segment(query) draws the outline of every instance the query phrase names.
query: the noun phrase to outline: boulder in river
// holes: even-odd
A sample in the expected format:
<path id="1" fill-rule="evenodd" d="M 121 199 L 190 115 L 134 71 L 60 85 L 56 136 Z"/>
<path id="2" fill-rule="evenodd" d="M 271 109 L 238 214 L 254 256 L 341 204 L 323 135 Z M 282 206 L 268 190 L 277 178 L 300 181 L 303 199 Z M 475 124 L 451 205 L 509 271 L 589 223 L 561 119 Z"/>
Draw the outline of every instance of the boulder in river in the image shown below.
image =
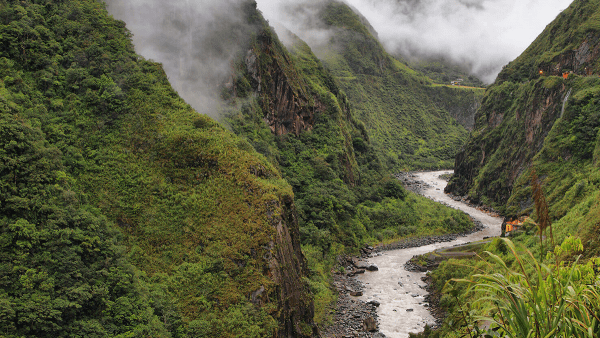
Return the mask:
<path id="1" fill-rule="evenodd" d="M 373 264 L 371 264 L 366 267 L 366 270 L 371 271 L 377 271 L 379 270 L 377 265 Z"/>
<path id="2" fill-rule="evenodd" d="M 368 262 L 362 261 L 356 261 L 355 263 L 354 261 L 354 266 L 358 269 L 366 270 L 371 271 L 378 271 L 378 269 L 377 265 Z"/>

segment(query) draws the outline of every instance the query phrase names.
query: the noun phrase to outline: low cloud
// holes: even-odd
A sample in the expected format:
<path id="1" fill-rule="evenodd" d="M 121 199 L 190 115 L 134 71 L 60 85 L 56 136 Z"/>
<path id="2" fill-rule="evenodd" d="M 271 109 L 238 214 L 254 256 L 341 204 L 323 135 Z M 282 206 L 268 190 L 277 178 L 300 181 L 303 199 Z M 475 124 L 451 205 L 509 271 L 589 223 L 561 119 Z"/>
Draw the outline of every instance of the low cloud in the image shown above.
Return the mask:
<path id="1" fill-rule="evenodd" d="M 293 35 L 297 36 L 311 46 L 311 48 L 316 49 L 329 43 L 333 33 L 320 19 L 319 13 L 325 2 L 316 0 L 257 0 L 258 7 L 264 16 L 275 29 L 279 37 L 284 44 L 288 45 L 294 42 Z"/>
<path id="2" fill-rule="evenodd" d="M 553 19 L 570 4 L 572 0 L 344 0 L 365 16 L 377 32 L 380 39 L 389 52 L 411 58 L 441 57 L 464 66 L 487 83 L 493 82 L 500 69 L 524 51 Z M 270 22 L 279 22 L 313 46 L 312 39 L 322 43 L 320 37 L 327 36 L 328 32 L 319 30 L 317 26 L 303 26 L 306 17 L 299 12 L 289 11 L 290 6 L 304 4 L 308 6 L 320 2 L 316 0 L 293 1 L 289 0 L 257 0 L 258 6 Z"/>
<path id="3" fill-rule="evenodd" d="M 242 5 L 243 1 L 237 0 L 205 0 L 201 1 L 179 0 L 164 1 L 160 0 L 107 0 L 107 9 L 115 18 L 125 21 L 128 28 L 133 34 L 133 40 L 137 53 L 148 59 L 162 63 L 166 73 L 172 85 L 184 99 L 198 111 L 218 119 L 219 92 L 220 86 L 232 73 L 232 62 L 247 40 L 249 27 L 245 22 Z"/>

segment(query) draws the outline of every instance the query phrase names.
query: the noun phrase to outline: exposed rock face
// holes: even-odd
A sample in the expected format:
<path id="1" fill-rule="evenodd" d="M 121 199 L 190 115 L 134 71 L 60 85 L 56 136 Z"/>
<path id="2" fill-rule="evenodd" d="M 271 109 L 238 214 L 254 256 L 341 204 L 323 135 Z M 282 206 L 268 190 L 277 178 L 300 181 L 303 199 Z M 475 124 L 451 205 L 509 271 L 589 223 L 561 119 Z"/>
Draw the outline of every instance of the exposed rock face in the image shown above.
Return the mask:
<path id="1" fill-rule="evenodd" d="M 322 114 L 328 114 L 327 119 L 336 119 L 340 127 L 340 132 L 343 139 L 345 151 L 339 153 L 338 161 L 346 169 L 343 178 L 344 182 L 353 186 L 360 180 L 358 173 L 358 165 L 355 158 L 352 138 L 350 134 L 350 124 L 354 123 L 352 118 L 348 101 L 345 95 L 339 89 L 332 79 L 327 80 L 327 88 L 336 100 L 328 102 L 315 93 L 315 89 L 306 84 L 306 75 L 295 64 L 293 58 L 284 48 L 271 31 L 267 30 L 258 31 L 256 40 L 248 51 L 243 59 L 244 66 L 251 91 L 258 96 L 263 113 L 263 117 L 273 134 L 279 136 L 289 134 L 299 135 L 304 132 L 312 130 L 315 125 L 317 117 Z M 231 84 L 227 88 L 236 92 L 235 85 Z"/>
<path id="2" fill-rule="evenodd" d="M 363 322 L 365 330 L 366 331 L 370 332 L 374 332 L 378 331 L 378 327 L 377 322 L 373 317 L 367 317 Z"/>
<path id="3" fill-rule="evenodd" d="M 483 195 L 496 204 L 504 204 L 510 196 L 515 181 L 531 164 L 533 157 L 542 147 L 545 139 L 555 122 L 560 117 L 562 105 L 568 89 L 565 84 L 553 89 L 543 88 L 543 84 L 537 83 L 532 90 L 526 93 L 522 100 L 528 103 L 513 111 L 496 109 L 496 101 L 511 100 L 503 95 L 490 95 L 486 98 L 477 118 L 478 122 L 475 129 L 478 133 L 470 138 L 464 150 L 457 154 L 455 172 L 454 176 L 446 190 L 460 196 L 467 195 L 475 202 L 480 202 Z M 468 194 L 472 188 L 481 194 Z M 482 175 L 478 177 L 484 168 L 489 175 Z M 500 174 L 502 179 L 498 181 Z M 475 182 L 476 177 L 479 181 Z"/>
<path id="4" fill-rule="evenodd" d="M 427 92 L 438 108 L 446 110 L 461 126 L 470 131 L 473 130 L 475 123 L 475 116 L 477 111 L 481 106 L 481 101 L 483 97 L 484 90 L 482 89 L 449 88 L 444 86 L 428 87 Z"/>
<path id="5" fill-rule="evenodd" d="M 282 67 L 291 68 L 290 61 L 285 53 L 274 54 L 271 50 L 273 46 L 273 42 L 269 34 L 260 34 L 258 45 L 261 53 L 270 57 L 270 62 L 261 65 L 259 55 L 253 50 L 249 50 L 245 58 L 246 68 L 253 81 L 251 85 L 264 100 L 265 120 L 275 135 L 282 135 L 290 133 L 298 135 L 303 131 L 312 129 L 315 122 L 315 115 L 325 110 L 324 105 L 313 98 L 308 98 L 306 94 L 308 90 L 298 79 L 292 79 L 290 76 L 295 74 L 286 73 Z"/>
<path id="6" fill-rule="evenodd" d="M 276 291 L 279 302 L 279 319 L 280 327 L 277 337 L 281 338 L 294 337 L 319 337 L 317 326 L 313 324 L 314 306 L 309 294 L 308 285 L 303 281 L 307 267 L 301 251 L 297 217 L 295 208 L 291 197 L 284 197 L 282 202 L 284 215 L 272 214 L 270 220 L 276 231 L 275 239 L 271 244 L 272 257 L 270 257 L 270 273 L 273 280 L 278 286 Z"/>
<path id="7" fill-rule="evenodd" d="M 539 68 L 547 74 L 559 76 L 566 70 L 580 75 L 589 76 L 593 75 L 594 71 L 593 63 L 600 57 L 600 35 L 598 34 L 588 33 L 582 43 L 576 49 L 567 51 L 553 58 L 551 62 L 543 65 Z"/>
<path id="8" fill-rule="evenodd" d="M 586 87 L 593 87 L 600 73 L 600 31 L 587 28 L 598 24 L 596 17 L 592 14 L 598 10 L 597 5 L 584 1 L 574 1 L 572 5 L 557 18 L 520 57 L 505 67 L 494 84 L 488 88 L 476 117 L 475 127 L 463 150 L 456 157 L 455 173 L 445 190 L 456 195 L 466 196 L 475 203 L 483 203 L 496 207 L 502 212 L 519 213 L 533 205 L 528 194 L 515 195 L 518 186 L 527 185 L 526 176 L 520 177 L 529 171 L 537 155 L 542 151 L 558 121 L 576 126 L 568 112 L 569 104 L 578 105 L 586 96 Z M 569 161 L 578 150 L 564 146 L 559 154 L 554 155 L 554 160 Z M 587 123 L 590 129 L 594 129 L 594 118 L 586 120 L 581 116 L 581 123 Z M 562 129 L 562 133 L 576 133 L 572 135 L 563 134 L 560 138 L 569 139 L 578 132 Z M 580 155 L 582 159 L 591 158 L 591 154 Z"/>

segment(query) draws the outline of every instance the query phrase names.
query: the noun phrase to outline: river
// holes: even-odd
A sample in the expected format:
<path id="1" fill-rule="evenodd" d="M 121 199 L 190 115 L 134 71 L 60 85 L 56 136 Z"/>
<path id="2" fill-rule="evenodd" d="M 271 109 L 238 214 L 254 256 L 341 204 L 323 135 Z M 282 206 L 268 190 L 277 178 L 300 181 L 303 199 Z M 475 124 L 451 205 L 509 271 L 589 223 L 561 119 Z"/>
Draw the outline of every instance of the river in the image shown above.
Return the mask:
<path id="1" fill-rule="evenodd" d="M 500 236 L 501 230 L 502 218 L 492 216 L 466 204 L 452 199 L 443 192 L 447 182 L 438 177 L 443 174 L 451 174 L 453 171 L 439 171 L 417 173 L 418 179 L 431 185 L 422 191 L 423 195 L 433 200 L 463 211 L 484 225 L 483 230 L 455 240 L 451 242 L 439 243 L 420 247 L 387 251 L 383 252 L 380 256 L 369 258 L 369 262 L 377 265 L 380 270 L 373 272 L 367 272 L 357 278 L 364 284 L 363 294 L 360 298 L 365 301 L 376 300 L 381 304 L 378 309 L 379 325 L 380 332 L 391 338 L 403 338 L 408 337 L 409 332 L 420 332 L 426 324 L 433 325 L 435 320 L 429 312 L 424 299 L 427 293 L 424 289 L 425 283 L 420 280 L 426 273 L 410 272 L 404 269 L 404 264 L 415 255 L 427 253 L 439 249 L 481 240 L 485 237 Z"/>

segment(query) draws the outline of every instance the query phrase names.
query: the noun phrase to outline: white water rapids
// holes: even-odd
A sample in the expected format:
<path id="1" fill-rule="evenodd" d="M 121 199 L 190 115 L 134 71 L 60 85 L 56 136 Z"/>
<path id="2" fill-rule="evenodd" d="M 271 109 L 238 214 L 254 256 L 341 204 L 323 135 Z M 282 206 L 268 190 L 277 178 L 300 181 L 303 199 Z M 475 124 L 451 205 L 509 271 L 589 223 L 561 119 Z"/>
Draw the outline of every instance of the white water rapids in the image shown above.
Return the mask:
<path id="1" fill-rule="evenodd" d="M 457 239 L 451 242 L 439 243 L 420 247 L 386 251 L 381 256 L 371 257 L 368 261 L 377 265 L 380 270 L 373 272 L 367 272 L 357 278 L 365 284 L 361 299 L 365 301 L 376 300 L 381 303 L 378 310 L 380 332 L 391 338 L 401 338 L 408 337 L 409 332 L 420 332 L 426 324 L 432 325 L 435 321 L 425 305 L 424 297 L 427 293 L 424 289 L 425 283 L 420 280 L 426 273 L 405 271 L 404 264 L 415 255 L 427 253 L 439 249 L 481 240 L 485 237 L 500 236 L 501 230 L 502 218 L 491 216 L 466 204 L 452 199 L 443 192 L 447 182 L 438 177 L 443 174 L 449 174 L 453 171 L 438 171 L 417 173 L 418 179 L 427 183 L 431 186 L 422 192 L 423 195 L 433 200 L 463 211 L 475 219 L 481 221 L 485 228 L 481 231 Z"/>

